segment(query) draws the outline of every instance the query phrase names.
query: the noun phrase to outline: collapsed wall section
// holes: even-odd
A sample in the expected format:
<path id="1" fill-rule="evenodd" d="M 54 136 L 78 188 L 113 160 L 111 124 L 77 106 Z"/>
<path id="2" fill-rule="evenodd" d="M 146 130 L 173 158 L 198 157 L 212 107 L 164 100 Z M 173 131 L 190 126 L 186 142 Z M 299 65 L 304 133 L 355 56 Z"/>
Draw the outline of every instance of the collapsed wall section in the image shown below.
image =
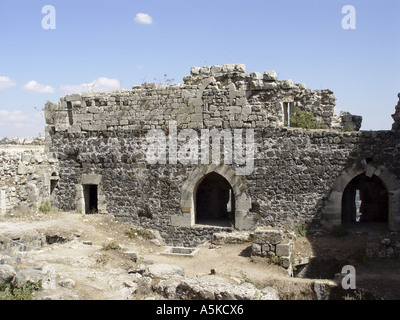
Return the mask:
<path id="1" fill-rule="evenodd" d="M 37 210 L 40 205 L 45 201 L 49 201 L 58 181 L 58 163 L 45 152 L 44 138 L 4 138 L 0 140 L 0 204 L 1 214 L 11 213 L 21 207 L 28 209 Z"/>
<path id="2" fill-rule="evenodd" d="M 46 108 L 46 123 L 56 131 L 66 131 L 71 134 L 86 131 L 125 130 L 145 130 L 157 128 L 165 128 L 171 120 L 176 121 L 179 128 L 193 128 L 197 129 L 208 128 L 274 128 L 290 124 L 290 115 L 300 110 L 312 112 L 322 128 L 342 128 L 344 121 L 334 114 L 335 98 L 331 90 L 308 90 L 304 84 L 296 84 L 291 80 L 279 81 L 275 71 L 267 71 L 262 74 L 255 72 L 246 74 L 244 65 L 227 65 L 196 68 L 192 68 L 191 75 L 184 78 L 185 83 L 166 86 L 149 83 L 134 87 L 129 91 L 120 91 L 112 93 L 88 93 L 72 95 L 61 98 L 59 103 L 47 103 Z"/>

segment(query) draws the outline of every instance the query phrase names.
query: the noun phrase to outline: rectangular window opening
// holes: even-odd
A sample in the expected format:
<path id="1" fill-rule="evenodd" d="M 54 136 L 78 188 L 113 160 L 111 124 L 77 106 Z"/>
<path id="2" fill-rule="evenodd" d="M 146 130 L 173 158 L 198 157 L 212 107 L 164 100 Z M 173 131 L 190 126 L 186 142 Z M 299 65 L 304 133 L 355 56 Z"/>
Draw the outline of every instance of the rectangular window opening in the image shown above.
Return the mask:
<path id="1" fill-rule="evenodd" d="M 286 126 L 290 126 L 290 122 L 291 116 L 292 115 L 295 113 L 295 109 L 294 102 L 283 102 L 284 120 L 284 122 Z"/>
<path id="2" fill-rule="evenodd" d="M 69 125 L 73 125 L 73 119 L 72 108 L 72 104 L 71 102 L 67 102 L 67 111 L 69 123 Z"/>

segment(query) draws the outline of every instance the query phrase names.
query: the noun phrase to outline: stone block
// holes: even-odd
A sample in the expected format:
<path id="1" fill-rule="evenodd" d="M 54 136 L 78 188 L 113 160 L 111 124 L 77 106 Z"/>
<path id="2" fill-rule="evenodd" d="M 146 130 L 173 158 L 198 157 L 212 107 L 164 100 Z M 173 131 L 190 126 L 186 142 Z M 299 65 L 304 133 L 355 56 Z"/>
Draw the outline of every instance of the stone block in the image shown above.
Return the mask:
<path id="1" fill-rule="evenodd" d="M 294 84 L 292 80 L 290 79 L 286 80 L 283 80 L 281 83 L 281 88 L 285 89 L 289 89 L 294 88 Z"/>
<path id="2" fill-rule="evenodd" d="M 236 64 L 235 67 L 235 71 L 242 73 L 245 73 L 246 72 L 246 68 L 245 64 Z"/>
<path id="3" fill-rule="evenodd" d="M 9 265 L 3 264 L 4 265 L 0 265 L 0 284 L 5 284 L 11 282 L 17 273 L 13 267 Z"/>
<path id="4" fill-rule="evenodd" d="M 69 132 L 67 133 L 80 133 L 82 130 L 80 125 L 75 124 L 71 126 L 70 126 L 67 131 Z"/>
<path id="5" fill-rule="evenodd" d="M 277 244 L 276 249 L 276 255 L 281 256 L 290 256 L 292 249 L 292 248 L 291 244 Z"/>
<path id="6" fill-rule="evenodd" d="M 263 84 L 264 89 L 268 90 L 272 90 L 277 88 L 278 87 L 276 83 L 274 82 L 268 82 Z"/>
<path id="7" fill-rule="evenodd" d="M 290 258 L 288 257 L 282 257 L 282 267 L 287 268 L 289 268 L 291 265 Z"/>
<path id="8" fill-rule="evenodd" d="M 263 75 L 260 74 L 262 73 L 257 72 L 254 72 L 250 73 L 250 78 L 254 80 L 261 80 L 263 79 Z"/>
<path id="9" fill-rule="evenodd" d="M 192 76 L 196 76 L 199 75 L 200 71 L 200 67 L 192 67 L 190 71 L 190 72 Z"/>
<path id="10" fill-rule="evenodd" d="M 199 72 L 200 70 L 200 74 L 202 74 L 206 75 L 210 74 L 211 68 L 210 66 L 201 66 Z"/>
<path id="11" fill-rule="evenodd" d="M 264 89 L 264 82 L 262 80 L 258 79 L 254 79 L 250 81 L 250 89 L 255 90 L 260 90 Z"/>
<path id="12" fill-rule="evenodd" d="M 252 255 L 261 255 L 262 251 L 262 246 L 260 244 L 254 243 L 252 245 L 252 252 L 251 250 Z"/>
<path id="13" fill-rule="evenodd" d="M 251 236 L 249 232 L 222 232 L 218 233 L 212 234 L 211 243 L 216 245 L 227 244 L 237 244 L 249 242 L 251 241 Z"/>
<path id="14" fill-rule="evenodd" d="M 274 252 L 274 247 L 269 245 L 270 244 L 262 244 L 261 247 L 261 251 L 263 255 L 267 255 L 270 252 Z"/>
<path id="15" fill-rule="evenodd" d="M 67 95 L 65 98 L 65 100 L 66 102 L 79 101 L 81 100 L 81 95 L 79 94 L 73 94 L 71 95 Z"/>
<path id="16" fill-rule="evenodd" d="M 282 241 L 283 237 L 283 235 L 281 231 L 272 229 L 268 229 L 267 227 L 260 227 L 255 230 L 254 235 L 254 242 L 257 243 L 264 244 L 262 243 L 274 244 L 278 244 Z"/>
<path id="17" fill-rule="evenodd" d="M 235 64 L 225 64 L 223 67 L 223 72 L 234 72 L 235 70 Z"/>
<path id="18" fill-rule="evenodd" d="M 273 70 L 268 70 L 270 71 L 265 71 L 263 75 L 263 79 L 266 81 L 277 81 L 278 79 L 278 77 L 275 71 Z"/>
<path id="19" fill-rule="evenodd" d="M 217 65 L 213 65 L 212 67 L 211 65 L 210 72 L 213 76 L 214 75 L 222 73 L 223 69 L 223 66 Z"/>

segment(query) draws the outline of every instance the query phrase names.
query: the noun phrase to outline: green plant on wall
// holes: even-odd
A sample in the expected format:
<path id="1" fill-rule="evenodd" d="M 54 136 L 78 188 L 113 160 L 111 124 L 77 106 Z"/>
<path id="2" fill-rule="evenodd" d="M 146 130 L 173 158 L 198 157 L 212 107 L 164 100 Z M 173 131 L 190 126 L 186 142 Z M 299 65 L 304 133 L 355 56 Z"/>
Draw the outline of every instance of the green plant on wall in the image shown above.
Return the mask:
<path id="1" fill-rule="evenodd" d="M 51 206 L 49 202 L 50 201 L 45 201 L 47 202 L 42 203 L 40 207 L 38 208 L 40 212 L 47 212 L 51 211 Z"/>
<path id="2" fill-rule="evenodd" d="M 319 129 L 320 125 L 311 112 L 302 110 L 299 110 L 291 116 L 290 121 L 290 126 L 292 127 L 308 129 Z"/>

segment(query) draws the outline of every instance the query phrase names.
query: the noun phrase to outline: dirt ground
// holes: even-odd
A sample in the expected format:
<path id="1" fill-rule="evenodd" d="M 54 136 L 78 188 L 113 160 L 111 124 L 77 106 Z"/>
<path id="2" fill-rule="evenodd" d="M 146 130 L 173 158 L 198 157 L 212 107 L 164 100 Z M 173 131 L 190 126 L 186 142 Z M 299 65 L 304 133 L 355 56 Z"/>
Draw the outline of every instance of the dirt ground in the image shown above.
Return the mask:
<path id="1" fill-rule="evenodd" d="M 33 230 L 48 235 L 56 235 L 67 241 L 44 246 L 40 248 L 18 253 L 21 259 L 18 269 L 35 268 L 42 268 L 55 275 L 55 279 L 48 280 L 53 282 L 65 279 L 73 279 L 75 283 L 74 287 L 64 288 L 50 283 L 47 288 L 36 294 L 36 299 L 91 300 L 132 299 L 147 298 L 143 296 L 131 295 L 132 275 L 126 272 L 139 266 L 154 263 L 174 264 L 184 268 L 186 277 L 210 274 L 212 268 L 214 273 L 237 283 L 247 281 L 259 287 L 270 286 L 278 291 L 281 299 L 315 299 L 313 287 L 316 278 L 331 278 L 334 274 L 339 272 L 344 264 L 353 264 L 357 271 L 357 287 L 372 293 L 377 297 L 387 299 L 399 299 L 400 269 L 399 261 L 369 261 L 366 265 L 359 256 L 366 238 L 361 235 L 354 235 L 337 238 L 330 236 L 297 236 L 295 247 L 295 258 L 302 259 L 316 257 L 314 266 L 302 274 L 304 278 L 290 277 L 284 268 L 268 263 L 267 259 L 249 256 L 251 243 L 213 247 L 208 242 L 198 246 L 199 252 L 193 257 L 181 257 L 161 255 L 165 248 L 140 237 L 132 239 L 125 233 L 133 227 L 118 222 L 110 215 L 85 215 L 74 213 L 42 213 L 32 215 L 17 214 L 0 218 L 0 235 L 16 233 L 28 233 Z M 132 261 L 127 252 L 136 252 L 139 257 L 137 262 Z M 105 250 L 107 245 L 112 246 L 118 245 L 118 249 Z M 159 297 L 149 295 L 151 300 Z M 339 298 L 347 295 L 342 292 Z"/>

